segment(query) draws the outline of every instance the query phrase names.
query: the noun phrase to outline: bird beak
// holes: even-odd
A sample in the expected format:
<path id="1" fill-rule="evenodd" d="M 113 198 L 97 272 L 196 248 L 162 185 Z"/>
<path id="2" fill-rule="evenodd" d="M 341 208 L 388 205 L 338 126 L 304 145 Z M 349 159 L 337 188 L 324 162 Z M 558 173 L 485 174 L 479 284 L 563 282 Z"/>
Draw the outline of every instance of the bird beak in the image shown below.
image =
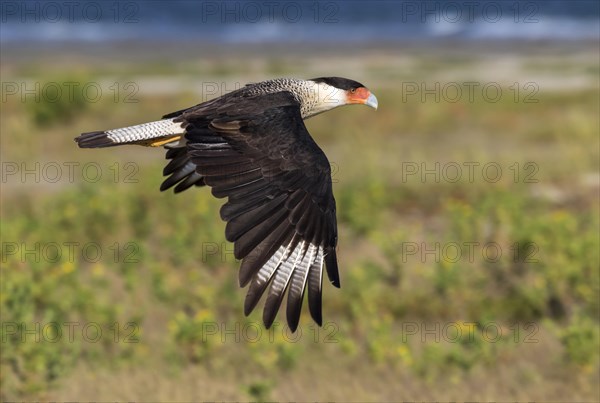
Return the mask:
<path id="1" fill-rule="evenodd" d="M 353 93 L 348 93 L 348 104 L 363 104 L 371 107 L 377 109 L 378 105 L 378 101 L 376 97 L 366 88 L 360 87 Z"/>
<path id="2" fill-rule="evenodd" d="M 375 109 L 376 111 L 378 108 L 378 101 L 374 94 L 370 93 L 365 103 L 365 105 L 369 106 Z"/>

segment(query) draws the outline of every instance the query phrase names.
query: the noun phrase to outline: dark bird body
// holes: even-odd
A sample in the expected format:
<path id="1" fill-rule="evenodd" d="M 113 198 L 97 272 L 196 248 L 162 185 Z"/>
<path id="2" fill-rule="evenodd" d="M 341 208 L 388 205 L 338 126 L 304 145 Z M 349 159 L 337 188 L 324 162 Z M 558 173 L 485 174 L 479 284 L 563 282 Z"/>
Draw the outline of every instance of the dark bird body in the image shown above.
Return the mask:
<path id="1" fill-rule="evenodd" d="M 240 286 L 250 285 L 245 302 L 245 315 L 250 314 L 268 287 L 263 318 L 266 327 L 271 327 L 287 290 L 287 322 L 293 331 L 297 329 L 305 288 L 308 292 L 309 311 L 314 320 L 321 325 L 321 295 L 323 263 L 333 286 L 340 287 L 336 253 L 337 235 L 336 208 L 332 190 L 330 165 L 325 155 L 309 134 L 303 120 L 341 105 L 356 103 L 377 107 L 377 99 L 362 85 L 354 81 L 336 77 L 309 80 L 279 79 L 249 85 L 218 98 L 164 116 L 163 120 L 116 130 L 85 133 L 75 139 L 80 147 L 91 148 L 130 144 L 166 147 L 169 162 L 162 173 L 168 177 L 161 186 L 161 191 L 174 187 L 174 192 L 181 192 L 194 185 L 211 187 L 213 196 L 228 199 L 219 212 L 226 223 L 226 238 L 234 244 L 234 255 L 243 261 L 239 272 Z"/>

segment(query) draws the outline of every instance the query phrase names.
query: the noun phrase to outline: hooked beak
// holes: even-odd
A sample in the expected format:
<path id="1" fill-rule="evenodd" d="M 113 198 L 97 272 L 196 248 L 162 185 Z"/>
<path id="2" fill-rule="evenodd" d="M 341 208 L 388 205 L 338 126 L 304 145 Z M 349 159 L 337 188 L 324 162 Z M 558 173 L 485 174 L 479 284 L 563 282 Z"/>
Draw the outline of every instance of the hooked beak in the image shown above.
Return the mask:
<path id="1" fill-rule="evenodd" d="M 375 109 L 376 111 L 378 108 L 378 101 L 374 94 L 371 93 L 368 97 L 365 103 L 365 105 L 369 106 Z"/>
<path id="2" fill-rule="evenodd" d="M 348 104 L 363 104 L 371 107 L 377 110 L 378 106 L 378 100 L 368 89 L 364 87 L 360 87 L 353 92 L 348 94 Z"/>

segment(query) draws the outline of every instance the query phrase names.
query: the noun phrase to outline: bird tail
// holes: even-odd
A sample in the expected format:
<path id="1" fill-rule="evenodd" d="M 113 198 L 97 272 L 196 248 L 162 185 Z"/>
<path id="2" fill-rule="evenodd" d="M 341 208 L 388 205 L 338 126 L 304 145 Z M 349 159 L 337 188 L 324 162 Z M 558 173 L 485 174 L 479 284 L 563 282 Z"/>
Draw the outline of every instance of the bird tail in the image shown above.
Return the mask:
<path id="1" fill-rule="evenodd" d="M 125 144 L 134 144 L 157 147 L 172 142 L 179 140 L 185 132 L 181 122 L 174 122 L 172 118 L 161 120 L 128 127 L 115 129 L 104 131 L 98 131 L 83 133 L 75 139 L 80 148 L 98 148 L 114 146 Z"/>

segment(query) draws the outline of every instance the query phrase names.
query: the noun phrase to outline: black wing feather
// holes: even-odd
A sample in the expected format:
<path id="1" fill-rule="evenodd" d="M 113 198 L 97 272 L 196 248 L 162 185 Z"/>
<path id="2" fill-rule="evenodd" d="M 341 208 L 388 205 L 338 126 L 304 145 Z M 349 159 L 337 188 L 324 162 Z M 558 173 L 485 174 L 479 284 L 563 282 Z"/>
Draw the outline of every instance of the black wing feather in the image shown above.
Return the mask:
<path id="1" fill-rule="evenodd" d="M 295 330 L 299 321 L 304 293 L 308 290 L 308 301 L 311 317 L 321 325 L 321 298 L 323 263 L 327 266 L 328 276 L 334 285 L 340 285 L 335 250 L 337 239 L 335 216 L 335 202 L 332 192 L 330 166 L 324 154 L 312 139 L 303 123 L 298 103 L 289 92 L 273 94 L 257 96 L 242 95 L 226 97 L 220 101 L 200 105 L 181 112 L 176 119 L 185 123 L 188 156 L 207 185 L 211 186 L 213 195 L 229 198 L 221 209 L 221 217 L 227 221 L 226 238 L 234 243 L 234 255 L 242 260 L 239 275 L 240 286 L 250 284 L 244 308 L 246 314 L 250 313 L 269 287 L 262 319 L 266 326 L 271 326 L 283 300 L 284 294 L 288 289 L 287 316 L 289 328 Z"/>
<path id="2" fill-rule="evenodd" d="M 194 185 L 199 186 L 205 185 L 203 176 L 196 172 L 196 166 L 191 160 L 185 147 L 174 147 L 172 148 L 167 148 L 166 157 L 170 161 L 163 170 L 163 175 L 168 176 L 161 185 L 160 190 L 164 191 L 172 187 L 175 187 L 173 192 L 178 193 L 183 191 Z"/>
<path id="3" fill-rule="evenodd" d="M 227 223 L 226 230 L 226 234 L 234 240 L 239 238 L 242 235 L 249 231 L 275 214 L 277 211 L 282 210 L 281 207 L 286 197 L 286 194 L 281 194 L 276 198 L 267 202 L 259 207 L 254 209 L 246 214 L 238 216 Z"/>

